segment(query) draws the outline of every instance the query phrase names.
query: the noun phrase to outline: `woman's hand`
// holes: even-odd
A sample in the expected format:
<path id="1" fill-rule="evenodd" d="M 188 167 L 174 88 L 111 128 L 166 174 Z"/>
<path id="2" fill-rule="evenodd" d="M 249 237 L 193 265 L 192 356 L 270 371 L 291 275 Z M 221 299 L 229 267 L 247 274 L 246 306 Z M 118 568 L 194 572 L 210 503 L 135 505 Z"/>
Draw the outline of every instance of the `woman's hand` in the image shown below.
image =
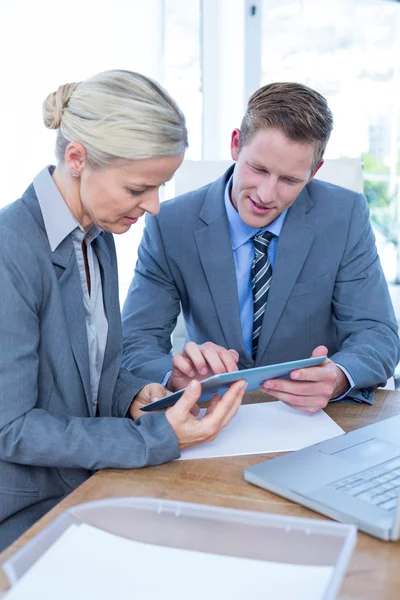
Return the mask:
<path id="1" fill-rule="evenodd" d="M 192 414 L 193 408 L 197 406 L 197 401 L 201 394 L 201 384 L 194 379 L 189 385 L 185 392 L 175 405 L 167 410 L 166 416 L 178 439 L 179 445 L 181 450 L 188 447 L 214 440 L 225 426 L 229 423 L 236 414 L 242 401 L 245 390 L 248 383 L 242 380 L 234 383 L 222 397 L 215 395 L 210 402 L 205 415 L 201 418 L 197 418 Z"/>
<path id="2" fill-rule="evenodd" d="M 142 407 L 157 399 L 160 399 L 171 394 L 171 392 L 158 383 L 153 383 L 145 386 L 141 389 L 135 397 L 129 409 L 130 416 L 135 420 L 142 416 L 148 415 L 149 413 L 140 411 Z M 195 404 L 192 409 L 192 414 L 196 416 L 199 412 L 199 408 L 197 404 Z"/>

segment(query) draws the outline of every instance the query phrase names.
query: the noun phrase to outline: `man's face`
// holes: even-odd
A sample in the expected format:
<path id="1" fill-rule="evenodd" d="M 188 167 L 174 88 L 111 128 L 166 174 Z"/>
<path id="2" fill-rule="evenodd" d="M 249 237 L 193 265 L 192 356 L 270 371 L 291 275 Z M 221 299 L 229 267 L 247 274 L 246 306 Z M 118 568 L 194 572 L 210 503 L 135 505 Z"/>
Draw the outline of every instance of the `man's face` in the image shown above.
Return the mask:
<path id="1" fill-rule="evenodd" d="M 231 200 L 243 221 L 249 226 L 260 229 L 265 227 L 275 220 L 280 214 L 291 206 L 302 190 L 315 174 L 322 162 L 312 171 L 315 158 L 315 148 L 314 144 L 292 142 L 278 129 L 264 129 L 257 132 L 238 152 L 240 135 L 240 130 L 235 130 L 232 135 L 231 150 L 232 159 L 236 161 L 233 177 Z"/>

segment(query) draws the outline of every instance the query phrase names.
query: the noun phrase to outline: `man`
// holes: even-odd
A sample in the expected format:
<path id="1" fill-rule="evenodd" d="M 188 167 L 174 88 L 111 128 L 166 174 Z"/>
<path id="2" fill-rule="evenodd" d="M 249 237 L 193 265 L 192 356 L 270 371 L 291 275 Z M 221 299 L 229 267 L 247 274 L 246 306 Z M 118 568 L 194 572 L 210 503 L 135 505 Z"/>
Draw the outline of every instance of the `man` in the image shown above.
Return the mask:
<path id="1" fill-rule="evenodd" d="M 137 375 L 166 383 L 170 390 L 182 388 L 193 378 L 200 379 L 216 373 L 327 354 L 329 358 L 321 366 L 293 371 L 290 380 L 275 380 L 264 382 L 262 389 L 282 401 L 301 410 L 313 412 L 325 406 L 329 401 L 345 397 L 373 403 L 374 388 L 386 383 L 399 359 L 399 344 L 396 321 L 376 249 L 365 198 L 360 194 L 313 179 L 323 162 L 323 156 L 333 125 L 332 114 L 324 98 L 314 90 L 296 83 L 274 83 L 263 87 L 251 96 L 240 130 L 234 129 L 231 141 L 231 155 L 236 164 L 214 183 L 162 204 L 159 215 L 148 218 L 134 277 L 123 311 L 124 347 L 124 365 Z M 172 359 L 170 337 L 181 308 L 183 312 L 189 342 L 182 353 Z"/>

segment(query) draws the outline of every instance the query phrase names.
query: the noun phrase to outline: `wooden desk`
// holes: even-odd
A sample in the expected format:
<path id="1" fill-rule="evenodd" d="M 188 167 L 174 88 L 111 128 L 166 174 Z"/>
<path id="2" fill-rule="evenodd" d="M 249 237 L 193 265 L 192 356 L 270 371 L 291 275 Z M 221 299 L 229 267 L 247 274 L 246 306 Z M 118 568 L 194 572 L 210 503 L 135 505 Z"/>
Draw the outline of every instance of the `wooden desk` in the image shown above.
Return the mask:
<path id="1" fill-rule="evenodd" d="M 64 510 L 74 505 L 107 497 L 138 496 L 155 497 L 290 515 L 319 518 L 326 518 L 311 511 L 247 483 L 243 478 L 243 468 L 274 456 L 270 455 L 251 455 L 247 456 L 175 462 L 160 466 L 133 471 L 112 470 L 99 471 L 54 508 L 0 555 L 0 565 L 32 537 Z M 382 542 L 359 532 L 357 545 L 350 563 L 340 596 L 341 600 L 400 600 L 400 543 Z M 344 430 L 348 431 L 400 414 L 400 392 L 378 391 L 374 406 L 337 403 L 329 405 L 326 411 Z M 265 395 L 253 393 L 247 395 L 246 402 L 258 402 L 267 400 Z M 0 598 L 8 587 L 8 580 L 0 569 Z"/>

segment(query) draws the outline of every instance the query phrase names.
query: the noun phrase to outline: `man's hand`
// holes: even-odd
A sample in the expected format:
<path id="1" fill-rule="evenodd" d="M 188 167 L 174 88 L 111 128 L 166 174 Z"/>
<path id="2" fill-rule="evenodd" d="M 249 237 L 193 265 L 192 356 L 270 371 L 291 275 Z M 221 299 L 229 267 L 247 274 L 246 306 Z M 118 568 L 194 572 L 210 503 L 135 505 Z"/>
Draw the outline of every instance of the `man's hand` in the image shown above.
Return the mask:
<path id="1" fill-rule="evenodd" d="M 201 380 L 216 374 L 220 374 L 239 370 L 237 364 L 239 356 L 236 350 L 232 349 L 228 350 L 211 342 L 207 342 L 200 345 L 190 341 L 185 347 L 183 353 L 173 356 L 172 372 L 167 384 L 168 389 L 175 391 L 186 388 L 193 379 Z"/>
<path id="2" fill-rule="evenodd" d="M 166 411 L 166 416 L 178 439 L 179 445 L 181 450 L 194 445 L 214 440 L 220 432 L 231 420 L 237 412 L 241 403 L 247 384 L 246 382 L 242 380 L 234 383 L 222 397 L 215 395 L 211 400 L 205 415 L 201 418 L 196 418 L 192 413 L 193 410 L 201 393 L 201 385 L 198 381 L 192 380 L 185 392 L 175 405 Z"/>
<path id="3" fill-rule="evenodd" d="M 330 359 L 326 359 L 321 365 L 295 370 L 290 373 L 291 380 L 275 379 L 266 381 L 261 385 L 261 390 L 290 406 L 299 410 L 310 413 L 317 412 L 320 408 L 325 408 L 331 398 L 336 398 L 343 394 L 350 388 L 350 384 L 346 376 L 341 369 L 334 364 Z M 312 353 L 313 357 L 326 355 L 328 351 L 326 347 L 320 345 Z"/>

